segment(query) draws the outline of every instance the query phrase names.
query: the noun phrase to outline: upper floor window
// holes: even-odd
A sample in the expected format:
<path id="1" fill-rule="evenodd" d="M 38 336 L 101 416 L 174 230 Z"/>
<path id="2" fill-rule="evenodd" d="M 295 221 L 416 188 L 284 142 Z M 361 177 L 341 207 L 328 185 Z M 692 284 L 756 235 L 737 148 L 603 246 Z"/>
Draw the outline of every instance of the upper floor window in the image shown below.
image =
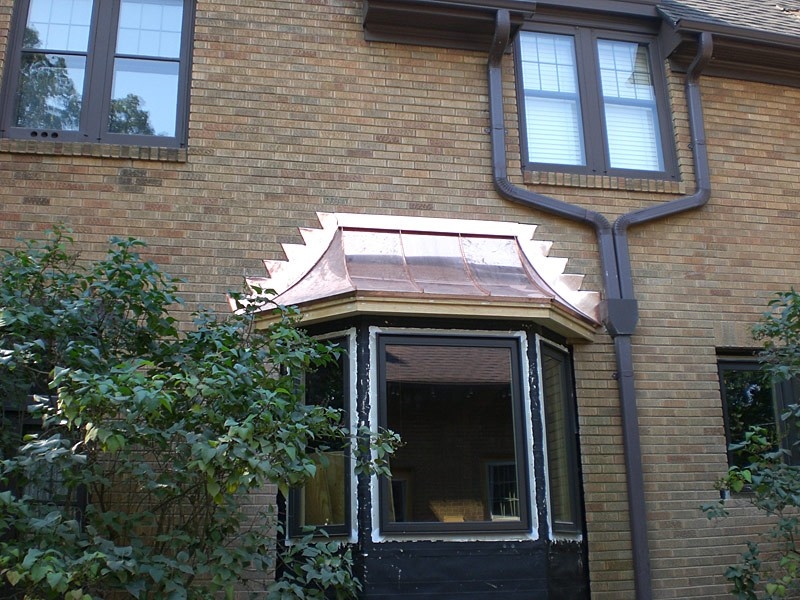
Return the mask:
<path id="1" fill-rule="evenodd" d="M 67 141 L 84 141 L 165 146 L 181 146 L 185 141 L 191 20 L 191 3 L 186 0 L 21 0 L 8 62 L 2 117 L 3 135 L 7 137 Z"/>
<path id="2" fill-rule="evenodd" d="M 520 107 L 524 132 L 522 137 L 523 161 L 526 167 L 539 170 L 557 170 L 616 176 L 669 177 L 675 171 L 673 157 L 663 73 L 655 55 L 656 50 L 650 39 L 636 36 L 618 39 L 598 30 L 557 28 L 539 32 L 528 31 L 520 33 L 517 57 L 518 77 L 522 84 Z"/>
<path id="3" fill-rule="evenodd" d="M 723 402 L 726 436 L 728 444 L 743 442 L 745 434 L 751 427 L 758 426 L 764 428 L 769 436 L 774 442 L 776 448 L 781 447 L 791 454 L 791 462 L 799 465 L 798 450 L 793 446 L 796 439 L 793 432 L 784 427 L 781 417 L 789 405 L 797 403 L 800 396 L 800 381 L 793 379 L 786 381 L 775 380 L 769 373 L 762 369 L 757 360 L 741 358 L 722 358 L 719 362 L 720 387 Z M 729 465 L 744 467 L 747 463 L 746 458 L 728 450 Z"/>

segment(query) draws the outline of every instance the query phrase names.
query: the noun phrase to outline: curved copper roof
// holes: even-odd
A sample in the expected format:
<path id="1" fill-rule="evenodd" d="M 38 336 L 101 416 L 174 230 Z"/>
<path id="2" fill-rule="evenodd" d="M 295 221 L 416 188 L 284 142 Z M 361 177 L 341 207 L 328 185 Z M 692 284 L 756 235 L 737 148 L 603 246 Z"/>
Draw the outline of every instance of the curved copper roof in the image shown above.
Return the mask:
<path id="1" fill-rule="evenodd" d="M 269 277 L 248 277 L 247 282 L 252 290 L 274 290 L 276 303 L 300 307 L 306 321 L 328 320 L 352 314 L 430 315 L 541 321 L 570 337 L 588 338 L 598 324 L 597 311 L 600 296 L 595 292 L 580 291 L 582 276 L 565 274 L 566 260 L 547 257 L 551 243 L 532 240 L 536 226 L 502 222 L 338 213 L 317 213 L 322 229 L 300 229 L 305 245 L 287 244 L 283 245 L 288 261 L 264 261 Z"/>

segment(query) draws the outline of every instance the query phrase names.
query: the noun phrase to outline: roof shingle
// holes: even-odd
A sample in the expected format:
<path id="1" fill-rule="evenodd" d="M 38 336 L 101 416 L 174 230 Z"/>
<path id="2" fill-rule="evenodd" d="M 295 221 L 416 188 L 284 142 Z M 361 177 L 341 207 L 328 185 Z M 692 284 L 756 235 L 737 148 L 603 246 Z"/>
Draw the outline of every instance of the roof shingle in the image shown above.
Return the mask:
<path id="1" fill-rule="evenodd" d="M 658 5 L 660 11 L 674 26 L 682 21 L 690 21 L 720 27 L 756 31 L 774 35 L 782 35 L 800 38 L 800 0 L 665 0 Z"/>

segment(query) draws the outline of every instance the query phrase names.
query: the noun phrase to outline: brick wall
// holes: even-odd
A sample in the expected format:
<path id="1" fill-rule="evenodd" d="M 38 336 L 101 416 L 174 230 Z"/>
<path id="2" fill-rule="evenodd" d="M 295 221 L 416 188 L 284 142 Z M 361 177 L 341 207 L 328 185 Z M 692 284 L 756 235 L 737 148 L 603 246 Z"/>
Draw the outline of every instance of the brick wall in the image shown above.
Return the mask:
<path id="1" fill-rule="evenodd" d="M 262 274 L 262 258 L 282 258 L 280 242 L 300 242 L 297 226 L 316 226 L 316 210 L 507 220 L 541 224 L 536 238 L 554 240 L 553 255 L 569 258 L 568 271 L 586 274 L 585 288 L 601 289 L 593 233 L 586 228 L 513 205 L 500 198 L 492 188 L 484 53 L 364 42 L 360 24 L 359 0 L 197 1 L 188 150 L 174 151 L 0 140 L 0 245 L 9 247 L 17 236 L 32 237 L 61 221 L 70 224 L 85 258 L 99 257 L 109 236 L 137 236 L 150 244 L 146 254 L 185 282 L 181 288 L 192 308 L 202 304 L 223 309 L 225 290 L 239 288 L 243 274 Z M 747 331 L 774 291 L 797 285 L 799 219 L 795 204 L 800 154 L 800 90 L 711 78 L 702 79 L 713 188 L 710 204 L 702 210 L 630 230 L 634 282 L 640 299 L 641 322 L 634 343 L 655 595 L 659 598 L 725 598 L 727 586 L 720 574 L 739 549 L 732 545 L 757 526 L 744 507 L 723 525 L 708 524 L 697 506 L 716 497 L 712 484 L 727 466 L 716 370 L 715 348 L 753 346 Z M 575 348 L 592 591 L 594 600 L 633 599 L 623 456 L 613 354 L 609 338 L 600 332 L 595 343 Z M 630 210 L 666 201 L 693 189 L 682 78 L 672 75 L 669 86 L 683 183 L 657 187 L 640 181 L 573 181 L 549 176 L 527 177 L 533 190 L 604 212 L 611 219 Z M 517 184 L 526 185 L 519 171 L 512 58 L 505 58 L 505 89 L 510 173 Z M 6 40 L 12 0 L 0 0 L 0 40 Z"/>

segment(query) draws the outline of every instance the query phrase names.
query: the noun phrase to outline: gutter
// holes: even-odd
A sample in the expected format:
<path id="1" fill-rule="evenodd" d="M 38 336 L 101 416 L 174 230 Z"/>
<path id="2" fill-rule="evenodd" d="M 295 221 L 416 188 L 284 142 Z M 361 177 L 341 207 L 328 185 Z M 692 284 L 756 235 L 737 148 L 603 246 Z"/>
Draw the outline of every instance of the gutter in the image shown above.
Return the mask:
<path id="1" fill-rule="evenodd" d="M 638 322 L 638 306 L 633 287 L 627 232 L 628 228 L 701 207 L 707 203 L 710 196 L 710 181 L 699 82 L 699 76 L 711 58 L 713 40 L 710 33 L 704 32 L 699 35 L 698 52 L 687 73 L 685 88 L 695 169 L 696 191 L 692 194 L 655 206 L 631 212 L 618 218 L 612 227 L 603 214 L 516 186 L 508 180 L 502 85 L 502 56 L 510 41 L 510 17 L 507 10 L 498 10 L 496 14 L 495 31 L 489 53 L 487 68 L 488 72 L 493 175 L 495 188 L 501 196 L 510 201 L 592 227 L 597 236 L 605 299 L 601 308 L 603 322 L 614 342 L 622 422 L 635 587 L 637 600 L 652 600 L 652 589 L 640 438 L 639 432 L 631 339 Z"/>

